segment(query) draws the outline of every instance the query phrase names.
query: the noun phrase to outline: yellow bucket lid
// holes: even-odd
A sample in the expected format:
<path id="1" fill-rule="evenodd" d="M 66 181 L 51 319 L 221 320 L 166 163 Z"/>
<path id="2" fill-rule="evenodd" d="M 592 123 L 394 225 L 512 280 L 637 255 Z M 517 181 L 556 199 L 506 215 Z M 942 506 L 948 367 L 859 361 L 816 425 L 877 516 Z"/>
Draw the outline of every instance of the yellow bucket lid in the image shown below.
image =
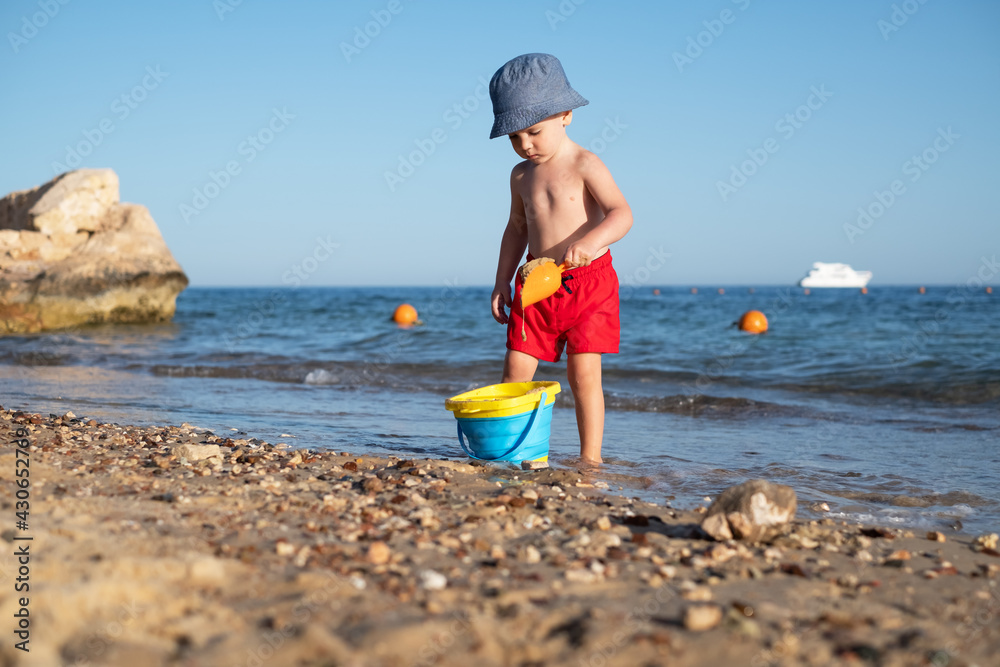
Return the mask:
<path id="1" fill-rule="evenodd" d="M 554 396 L 562 389 L 557 381 L 541 381 L 537 382 L 505 383 L 491 385 L 463 393 L 450 398 L 444 402 L 447 410 L 465 414 L 487 411 L 503 411 L 511 413 L 526 411 L 535 407 L 542 392 L 546 393 L 546 404 L 554 403 Z"/>

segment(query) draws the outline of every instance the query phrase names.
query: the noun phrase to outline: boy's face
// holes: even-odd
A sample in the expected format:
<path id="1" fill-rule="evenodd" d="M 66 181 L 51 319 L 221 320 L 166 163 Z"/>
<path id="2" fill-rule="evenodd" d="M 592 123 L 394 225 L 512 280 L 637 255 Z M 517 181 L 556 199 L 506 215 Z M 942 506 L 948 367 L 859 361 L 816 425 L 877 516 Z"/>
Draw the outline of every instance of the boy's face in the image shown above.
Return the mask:
<path id="1" fill-rule="evenodd" d="M 513 148 L 519 157 L 528 160 L 534 164 L 540 164 L 546 162 L 555 155 L 566 136 L 565 128 L 572 121 L 572 111 L 567 111 L 549 117 L 542 121 L 523 130 L 508 135 Z"/>

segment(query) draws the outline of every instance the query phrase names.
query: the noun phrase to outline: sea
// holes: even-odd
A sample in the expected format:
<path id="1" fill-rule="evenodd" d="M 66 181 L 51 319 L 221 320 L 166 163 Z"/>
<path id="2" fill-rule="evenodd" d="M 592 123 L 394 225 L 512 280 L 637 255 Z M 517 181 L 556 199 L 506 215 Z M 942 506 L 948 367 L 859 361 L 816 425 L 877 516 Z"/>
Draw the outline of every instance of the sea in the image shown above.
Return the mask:
<path id="1" fill-rule="evenodd" d="M 755 477 L 793 486 L 799 497 L 800 516 L 970 534 L 1000 531 L 1000 297 L 979 285 L 872 287 L 868 291 L 774 286 L 622 287 L 620 354 L 603 356 L 603 377 L 607 409 L 602 469 L 595 476 L 609 491 L 690 510 L 727 487 Z M 121 424 L 198 426 L 219 434 L 310 448 L 365 454 L 463 459 L 453 414 L 444 408 L 447 397 L 500 381 L 506 330 L 490 316 L 490 287 L 189 288 L 179 296 L 174 321 L 158 325 L 104 326 L 0 338 L 0 401 L 5 408 L 92 417 Z M 561 382 L 551 427 L 550 464 L 570 470 L 578 468 L 579 441 L 564 361 L 540 365 L 535 379 Z M 742 333 L 733 323 L 747 310 L 761 310 L 770 322 L 767 333 Z M 422 323 L 405 329 L 390 321 L 394 309 L 404 302 L 415 306 Z"/>

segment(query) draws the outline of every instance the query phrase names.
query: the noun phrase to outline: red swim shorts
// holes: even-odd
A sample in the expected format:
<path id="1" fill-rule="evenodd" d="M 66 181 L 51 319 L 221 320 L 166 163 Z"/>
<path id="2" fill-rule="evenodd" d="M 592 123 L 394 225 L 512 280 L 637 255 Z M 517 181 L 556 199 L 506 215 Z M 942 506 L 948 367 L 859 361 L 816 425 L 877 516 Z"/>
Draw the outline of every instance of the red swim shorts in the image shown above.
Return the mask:
<path id="1" fill-rule="evenodd" d="M 569 354 L 586 353 L 618 353 L 620 336 L 619 299 L 619 284 L 609 251 L 586 266 L 567 270 L 564 275 L 564 283 L 555 294 L 538 303 L 528 306 L 526 314 L 522 311 L 520 298 L 521 282 L 519 278 L 515 279 L 515 292 L 507 329 L 507 348 L 525 353 L 542 361 L 557 362 L 565 348 Z M 527 339 L 522 341 L 522 321 Z"/>

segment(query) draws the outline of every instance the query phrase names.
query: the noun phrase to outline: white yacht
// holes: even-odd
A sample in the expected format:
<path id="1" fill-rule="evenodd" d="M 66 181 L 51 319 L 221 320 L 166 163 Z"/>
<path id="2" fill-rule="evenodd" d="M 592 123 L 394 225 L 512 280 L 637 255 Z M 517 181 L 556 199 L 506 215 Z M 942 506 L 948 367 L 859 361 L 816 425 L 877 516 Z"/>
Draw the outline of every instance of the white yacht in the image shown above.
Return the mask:
<path id="1" fill-rule="evenodd" d="M 872 277 L 871 271 L 856 271 L 846 264 L 840 263 L 831 263 L 815 262 L 806 277 L 802 278 L 798 283 L 799 287 L 832 288 L 860 288 L 865 287 Z"/>

